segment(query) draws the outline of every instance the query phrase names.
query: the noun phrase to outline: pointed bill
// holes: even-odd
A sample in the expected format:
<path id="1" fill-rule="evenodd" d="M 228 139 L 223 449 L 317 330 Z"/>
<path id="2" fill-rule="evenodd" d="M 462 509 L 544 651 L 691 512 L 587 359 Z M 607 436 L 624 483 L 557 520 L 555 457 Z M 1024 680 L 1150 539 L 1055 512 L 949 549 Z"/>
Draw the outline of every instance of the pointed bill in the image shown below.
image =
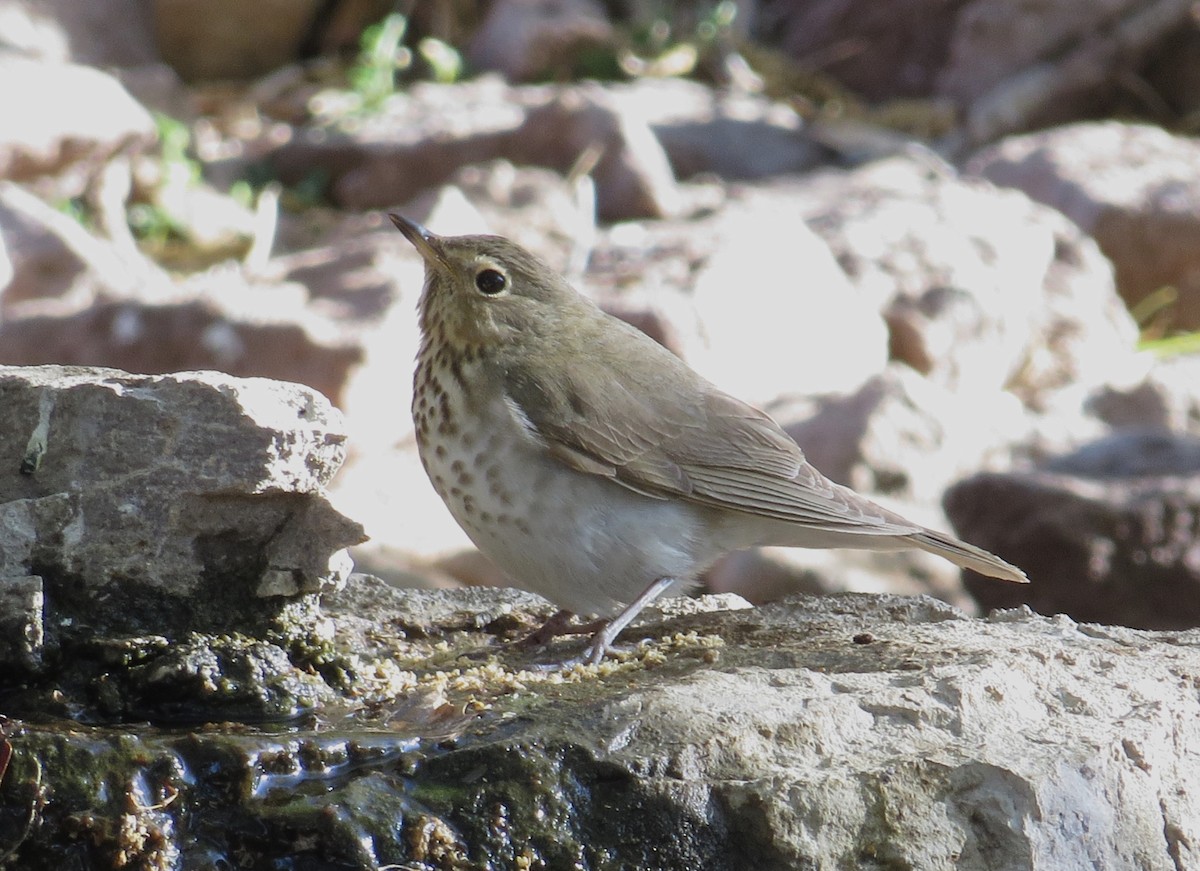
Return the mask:
<path id="1" fill-rule="evenodd" d="M 442 250 L 441 238 L 416 222 L 394 213 L 388 213 L 388 217 L 397 228 L 411 243 L 426 262 L 432 265 L 448 266 L 445 260 Z"/>

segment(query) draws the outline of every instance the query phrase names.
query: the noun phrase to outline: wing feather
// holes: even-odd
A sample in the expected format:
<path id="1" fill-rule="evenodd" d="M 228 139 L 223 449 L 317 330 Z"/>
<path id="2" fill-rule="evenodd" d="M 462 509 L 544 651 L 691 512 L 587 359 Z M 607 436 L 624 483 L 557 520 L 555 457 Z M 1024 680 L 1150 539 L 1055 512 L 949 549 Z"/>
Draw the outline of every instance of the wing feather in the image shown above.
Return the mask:
<path id="1" fill-rule="evenodd" d="M 836 532 L 906 535 L 921 529 L 827 480 L 806 461 L 800 448 L 768 415 L 716 389 L 655 342 L 629 328 L 634 344 L 620 343 L 615 352 L 606 353 L 605 334 L 598 336 L 595 356 L 588 361 L 588 379 L 579 378 L 569 370 L 512 363 L 505 367 L 508 401 L 515 403 L 554 456 L 578 471 L 603 476 L 634 491 L 657 498 L 680 498 L 715 508 L 739 511 Z"/>

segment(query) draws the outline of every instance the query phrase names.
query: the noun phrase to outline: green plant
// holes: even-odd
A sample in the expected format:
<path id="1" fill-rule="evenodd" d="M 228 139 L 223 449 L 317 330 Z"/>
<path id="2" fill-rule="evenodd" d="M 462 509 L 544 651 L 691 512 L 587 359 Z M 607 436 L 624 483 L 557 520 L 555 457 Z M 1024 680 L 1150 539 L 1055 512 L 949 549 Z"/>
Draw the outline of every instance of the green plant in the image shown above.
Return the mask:
<path id="1" fill-rule="evenodd" d="M 202 176 L 201 164 L 190 154 L 192 138 L 190 129 L 186 123 L 163 113 L 155 113 L 153 117 L 158 136 L 160 166 L 151 201 L 133 203 L 128 207 L 126 220 L 135 237 L 154 246 L 160 246 L 168 240 L 186 238 L 186 228 L 181 220 L 173 213 L 170 204 L 177 193 L 199 183 Z"/>
<path id="2" fill-rule="evenodd" d="M 379 22 L 366 28 L 361 37 L 358 57 L 348 74 L 350 86 L 361 98 L 363 110 L 377 111 L 385 100 L 395 92 L 395 77 L 397 72 L 409 68 L 412 63 L 412 53 L 401 44 L 407 31 L 408 21 L 406 17 L 398 13 L 392 13 Z"/>
<path id="3" fill-rule="evenodd" d="M 86 201 L 83 197 L 75 197 L 62 200 L 54 204 L 56 209 L 82 226 L 89 228 L 93 225 L 91 212 Z"/>
<path id="4" fill-rule="evenodd" d="M 1159 357 L 1169 357 L 1200 353 L 1200 331 L 1193 331 L 1159 338 L 1143 339 L 1138 344 L 1139 350 L 1147 351 Z"/>
<path id="5" fill-rule="evenodd" d="M 165 170 L 165 175 L 172 176 L 178 175 L 189 183 L 197 183 L 201 177 L 201 164 L 190 155 L 191 141 L 191 131 L 186 123 L 163 113 L 154 113 L 154 120 L 158 136 L 161 157 Z"/>
<path id="6" fill-rule="evenodd" d="M 687 30 L 679 31 L 670 18 L 680 18 L 680 9 L 674 9 L 673 14 L 660 8 L 647 23 L 633 29 L 630 46 L 621 52 L 618 59 L 621 69 L 629 76 L 686 76 L 694 73 L 702 57 L 710 53 L 729 32 L 737 14 L 737 4 L 729 0 L 724 0 L 715 4 L 702 6 L 697 11 L 685 6 L 682 20 L 689 21 Z"/>
<path id="7" fill-rule="evenodd" d="M 426 37 L 418 43 L 418 52 L 429 68 L 434 80 L 440 83 L 451 84 L 462 78 L 463 68 L 462 58 L 458 51 L 444 41 L 431 37 Z"/>

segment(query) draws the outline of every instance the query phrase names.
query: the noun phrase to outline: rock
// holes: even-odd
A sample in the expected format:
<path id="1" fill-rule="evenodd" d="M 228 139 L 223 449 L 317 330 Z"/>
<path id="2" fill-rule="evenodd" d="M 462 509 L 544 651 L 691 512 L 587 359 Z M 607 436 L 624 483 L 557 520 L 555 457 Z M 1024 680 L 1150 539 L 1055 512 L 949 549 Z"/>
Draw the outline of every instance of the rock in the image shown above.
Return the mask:
<path id="1" fill-rule="evenodd" d="M 1200 803 L 1190 786 L 1199 777 L 1200 701 L 1187 689 L 1200 667 L 1200 634 L 1162 635 L 1039 617 L 1019 609 L 977 621 L 931 599 L 851 595 L 796 600 L 753 610 L 724 598 L 656 609 L 623 636 L 635 648 L 599 666 L 555 671 L 531 666 L 580 649 L 579 639 L 559 640 L 540 658 L 507 643 L 551 609 L 533 596 L 510 591 L 400 592 L 357 575 L 344 590 L 325 596 L 331 643 L 322 668 L 353 701 L 348 715 L 332 706 L 286 730 L 211 728 L 157 730 L 142 723 L 78 729 L 26 721 L 4 738 L 12 760 L 0 787 L 0 810 L 28 824 L 25 836 L 12 840 L 10 863 L 32 869 L 77 846 L 81 824 L 96 855 L 196 868 L 207 865 L 484 868 L 493 867 L 703 869 L 859 867 L 864 864 L 985 871 L 998 868 L 1189 868 L 1200 858 Z M 178 652 L 142 645 L 181 674 L 180 688 L 209 661 L 202 645 L 181 645 Z M 229 646 L 230 657 L 288 671 L 264 651 Z M 53 793 L 55 801 L 30 802 L 33 787 Z M 192 697 L 211 691 L 196 680 Z"/>
<path id="2" fill-rule="evenodd" d="M 791 403 L 772 404 L 768 409 L 803 449 L 810 462 L 835 481 L 856 490 L 934 505 L 948 484 L 982 467 L 1006 466 L 1011 444 L 1021 438 L 1027 425 L 1018 400 L 1001 390 L 966 401 L 900 364 L 892 364 L 852 392 L 818 397 L 812 403 L 816 409 L 793 408 Z"/>
<path id="3" fill-rule="evenodd" d="M 1047 233 L 1053 241 L 1054 256 L 1042 280 L 1043 297 L 1032 324 L 1034 333 L 1021 369 L 1007 386 L 1032 409 L 1050 405 L 1052 394 L 1069 392 L 1084 393 L 1102 383 L 1119 383 L 1144 370 L 1144 363 L 1135 352 L 1140 331 L 1116 290 L 1112 267 L 1093 240 L 1057 212 L 1032 204 L 1027 223 Z"/>
<path id="4" fill-rule="evenodd" d="M 886 329 L 871 298 L 848 280 L 826 245 L 783 198 L 747 195 L 743 200 L 731 203 L 720 216 L 716 230 L 719 240 L 696 277 L 690 293 L 701 333 L 683 339 L 682 351 L 689 364 L 727 392 L 752 403 L 789 393 L 814 393 L 850 390 L 881 370 L 887 359 Z"/>
<path id="5" fill-rule="evenodd" d="M 15 275 L 15 270 L 8 252 L 3 244 L 0 244 L 0 294 L 2 294 L 4 289 L 10 286 Z M 0 301 L 2 301 L 2 296 L 0 296 Z"/>
<path id="6" fill-rule="evenodd" d="M 207 722 L 287 722 L 341 700 L 311 669 L 298 668 L 278 644 L 244 637 L 190 635 L 174 641 L 158 638 L 86 643 L 80 652 L 103 664 L 102 677 L 92 680 L 99 715 L 110 721 L 148 721 L 160 724 Z M 90 702 L 79 699 L 76 703 L 84 706 Z"/>
<path id="7" fill-rule="evenodd" d="M 1200 109 L 1200 32 L 1191 21 L 1178 28 L 1163 41 L 1159 48 L 1146 62 L 1139 74 L 1166 105 L 1174 117 L 1185 118 Z"/>
<path id="8" fill-rule="evenodd" d="M 715 90 L 697 82 L 679 78 L 642 78 L 630 83 L 611 86 L 611 93 L 618 104 L 650 120 L 651 129 L 665 151 L 677 178 L 686 179 L 706 172 L 731 180 L 754 180 L 811 170 L 825 159 L 825 150 L 812 141 L 799 114 L 789 105 L 746 92 Z"/>
<path id="9" fill-rule="evenodd" d="M 1142 379 L 1133 384 L 1105 385 L 1097 389 L 1087 400 L 1088 411 L 1112 427 L 1145 427 L 1178 432 L 1200 432 L 1200 355 L 1181 355 L 1158 361 Z"/>
<path id="10" fill-rule="evenodd" d="M 15 304 L 31 299 L 73 297 L 88 301 L 98 293 L 112 293 L 133 283 L 130 269 L 112 246 L 91 235 L 77 222 L 15 184 L 0 181 L 0 246 L 10 267 L 8 281 L 0 281 L 0 314 L 11 317 Z"/>
<path id="11" fill-rule="evenodd" d="M 0 0 L 0 31 L 7 46 L 47 61 L 66 62 L 99 67 L 134 67 L 156 63 L 158 56 L 151 31 L 150 11 L 147 4 L 125 2 L 121 0 L 92 0 L 86 4 L 70 0 L 38 0 L 34 4 L 23 0 Z"/>
<path id="12" fill-rule="evenodd" d="M 252 7 L 227 0 L 216 0 L 210 3 L 193 0 L 155 0 L 152 4 L 155 34 L 162 56 L 187 81 L 253 78 L 297 59 L 303 43 L 310 33 L 322 4 L 316 0 L 267 0 Z"/>
<path id="13" fill-rule="evenodd" d="M 943 504 L 959 535 L 1022 566 L 1032 582 L 1019 590 L 967 577 L 968 589 L 984 608 L 1000 608 L 1026 604 L 1040 613 L 1065 613 L 1076 619 L 1145 628 L 1176 629 L 1200 625 L 1200 439 L 1158 432 L 1122 431 L 1056 461 L 1037 473 L 976 475 L 949 489 Z"/>
<path id="14" fill-rule="evenodd" d="M 988 395 L 1011 385 L 1020 386 L 1026 403 L 1037 406 L 1044 391 L 1089 379 L 1094 386 L 1131 365 L 1136 329 L 1115 298 L 1107 265 L 1086 240 L 1050 211 L 1013 192 L 998 191 L 977 181 L 960 180 L 909 158 L 895 158 L 849 172 L 821 173 L 794 190 L 797 207 L 827 244 L 859 290 L 879 303 L 890 328 L 891 356 L 958 393 Z"/>
<path id="15" fill-rule="evenodd" d="M 284 182 L 295 183 L 317 168 L 329 174 L 332 198 L 342 208 L 361 209 L 393 207 L 449 180 L 463 166 L 499 159 L 566 172 L 589 147 L 600 146 L 604 150 L 593 172 L 598 215 L 607 221 L 670 215 L 680 210 L 680 196 L 668 162 L 645 119 L 625 110 L 599 85 L 509 87 L 495 77 L 487 77 L 457 85 L 418 84 L 392 97 L 378 115 L 363 119 L 353 131 L 304 130 L 274 151 L 270 160 Z"/>
<path id="16" fill-rule="evenodd" d="M 251 281 L 232 270 L 219 270 L 192 278 L 163 300 L 102 299 L 82 309 L 64 311 L 22 306 L 0 325 L 0 363 L 12 365 L 54 364 L 113 367 L 144 374 L 157 374 L 210 368 L 243 377 L 265 377 L 308 384 L 336 403 L 341 403 L 350 375 L 362 362 L 364 351 L 336 322 L 306 308 L 306 295 L 300 286 Z"/>
<path id="17" fill-rule="evenodd" d="M 390 232 L 379 226 L 380 215 L 375 215 L 376 225 L 372 230 L 331 244 L 306 249 L 272 259 L 266 271 L 272 279 L 277 278 L 286 284 L 303 286 L 312 309 L 336 322 L 377 323 L 388 315 L 398 297 L 397 276 L 389 274 L 392 262 L 400 260 L 400 251 L 395 249 L 394 231 Z"/>
<path id="18" fill-rule="evenodd" d="M 1084 446 L 1073 453 L 1050 460 L 1043 465 L 1044 470 L 1054 473 L 1100 480 L 1116 480 L 1156 476 L 1184 477 L 1200 474 L 1200 438 L 1158 430 L 1139 428 L 1131 428 L 1118 431 L 1107 437 Z"/>
<path id="19" fill-rule="evenodd" d="M 78 65 L 41 61 L 11 53 L 0 53 L 0 116 L 6 120 L 0 129 L 0 179 L 33 183 L 61 198 L 77 196 L 114 155 L 147 147 L 157 139 L 154 124 L 148 112 L 135 102 L 114 78 L 94 69 Z M 56 106 L 56 111 L 46 112 L 46 106 Z"/>
<path id="20" fill-rule="evenodd" d="M 428 213 L 442 223 L 443 232 L 455 234 L 477 232 L 502 234 L 543 258 L 553 267 L 568 275 L 579 275 L 596 236 L 594 192 L 589 196 L 587 184 L 572 184 L 557 172 L 534 166 L 515 166 L 504 159 L 462 168 L 451 179 L 452 192 L 445 188 L 434 198 Z M 459 205 L 453 202 L 454 197 L 462 197 Z"/>
<path id="21" fill-rule="evenodd" d="M 177 633 L 202 629 L 225 631 L 274 619 L 289 605 L 344 582 L 348 567 L 343 548 L 362 539 L 361 528 L 331 508 L 322 491 L 345 458 L 345 439 L 339 414 L 307 387 L 255 379 L 241 380 L 210 372 L 157 377 L 131 375 L 116 371 L 49 366 L 33 368 L 0 367 L 0 530 L 0 578 L 39 574 L 44 583 L 48 631 L 61 638 L 103 632 Z"/>
<path id="22" fill-rule="evenodd" d="M 1185 0 L 1121 0 L 1082 7 L 1070 0 L 1052 0 L 1031 4 L 1010 0 L 979 0 L 948 5 L 937 0 L 915 0 L 899 7 L 879 5 L 868 0 L 840 0 L 810 5 L 774 0 L 758 13 L 763 37 L 773 22 L 777 32 L 770 34 L 802 67 L 818 69 L 843 83 L 850 91 L 872 101 L 926 97 L 949 99 L 958 108 L 967 141 L 980 144 L 1009 133 L 1080 117 L 1106 97 L 1128 90 L 1121 72 L 1154 55 L 1168 35 L 1190 23 L 1190 3 Z M 832 51 L 829 46 L 847 46 L 849 50 Z"/>
<path id="23" fill-rule="evenodd" d="M 754 180 L 812 169 L 823 160 L 824 151 L 806 135 L 803 121 L 792 106 L 742 91 L 715 90 L 693 80 L 676 78 L 645 78 L 610 86 L 612 98 L 625 111 L 647 120 L 679 180 L 706 173 L 732 180 Z"/>
<path id="24" fill-rule="evenodd" d="M 474 69 L 501 72 L 509 81 L 521 82 L 550 77 L 569 71 L 575 66 L 580 52 L 606 45 L 613 40 L 614 34 L 603 7 L 595 0 L 499 0 L 491 5 L 466 50 L 466 58 Z"/>
<path id="25" fill-rule="evenodd" d="M 9 576 L 0 572 L 0 667 L 9 673 L 34 671 L 41 665 L 43 648 L 44 595 L 42 578 L 37 576 Z M 0 543 L 6 543 L 9 534 L 0 538 Z"/>
<path id="26" fill-rule="evenodd" d="M 1200 257 L 1193 242 L 1200 228 L 1200 142 L 1152 126 L 1112 121 L 1079 123 L 1004 140 L 972 157 L 967 171 L 1005 186 L 1019 188 L 1032 198 L 1060 210 L 1096 240 L 1115 267 L 1119 293 L 1132 308 L 1163 287 L 1175 288 L 1174 302 L 1161 318 L 1164 327 L 1194 329 L 1200 326 Z"/>
<path id="27" fill-rule="evenodd" d="M 583 276 L 576 286 L 606 311 L 641 328 L 657 341 L 681 357 L 686 356 L 685 348 L 704 348 L 707 344 L 697 310 L 691 297 L 691 288 L 714 254 L 726 240 L 719 231 L 731 231 L 730 224 L 722 224 L 719 210 L 705 218 L 622 223 L 611 227 L 600 227 Z"/>
<path id="28" fill-rule="evenodd" d="M 1191 674 L 1200 643 L 1194 634 L 1164 638 L 1011 612 L 984 623 L 926 599 L 841 595 L 670 621 L 632 634 L 657 638 L 691 630 L 712 642 L 714 629 L 725 644 L 667 650 L 661 678 L 633 687 L 620 678 L 575 708 L 547 686 L 540 707 L 504 733 L 463 740 L 453 752 L 431 758 L 414 772 L 418 794 L 468 862 L 531 851 L 548 865 L 598 867 L 609 844 L 620 843 L 624 859 L 646 869 L 839 867 L 882 855 L 913 868 L 1061 867 L 1076 864 L 1170 869 L 1193 841 L 1198 807 L 1190 791 L 1172 792 L 1193 776 L 1191 757 L 1178 747 L 1198 740 L 1195 696 L 1179 692 L 1179 674 Z M 524 833 L 517 822 L 539 818 L 526 807 L 572 822 Z M 500 806 L 511 825 L 498 840 L 487 826 Z M 516 784 L 540 783 L 532 797 Z M 1046 863 L 1030 863 L 1029 855 L 1054 856 Z M 490 772 L 486 780 L 467 777 L 478 769 Z M 397 851 L 390 859 L 403 862 L 413 854 Z M 440 795 L 436 783 L 458 785 Z"/>

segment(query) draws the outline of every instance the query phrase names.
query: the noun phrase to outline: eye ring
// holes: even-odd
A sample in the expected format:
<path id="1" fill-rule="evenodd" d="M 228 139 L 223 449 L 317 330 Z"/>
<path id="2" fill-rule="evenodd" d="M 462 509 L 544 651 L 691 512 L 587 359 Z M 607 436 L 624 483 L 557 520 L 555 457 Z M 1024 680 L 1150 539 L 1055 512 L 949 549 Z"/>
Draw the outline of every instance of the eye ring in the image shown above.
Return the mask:
<path id="1" fill-rule="evenodd" d="M 494 268 L 483 268 L 475 276 L 475 287 L 483 294 L 487 296 L 495 296 L 503 292 L 508 287 L 508 279 L 504 274 Z"/>

